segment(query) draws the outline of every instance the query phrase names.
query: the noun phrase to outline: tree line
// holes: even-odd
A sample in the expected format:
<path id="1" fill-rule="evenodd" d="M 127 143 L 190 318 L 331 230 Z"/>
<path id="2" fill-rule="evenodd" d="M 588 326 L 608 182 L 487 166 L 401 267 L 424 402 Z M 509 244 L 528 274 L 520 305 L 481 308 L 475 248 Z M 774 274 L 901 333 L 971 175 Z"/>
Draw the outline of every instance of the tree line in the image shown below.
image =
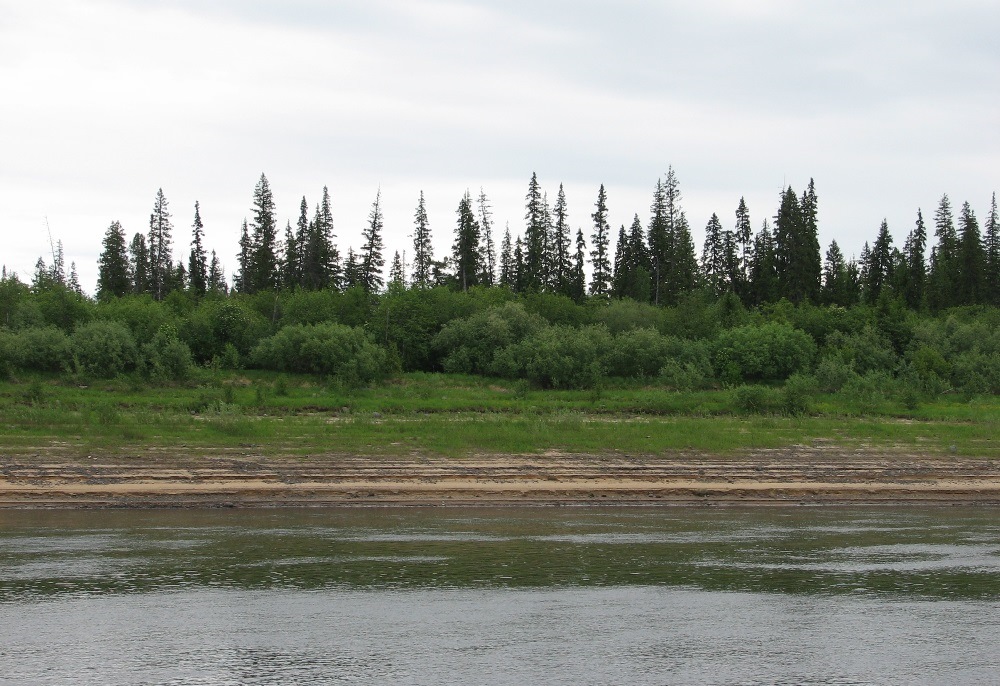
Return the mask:
<path id="1" fill-rule="evenodd" d="M 678 177 L 672 168 L 654 186 L 648 220 L 644 223 L 637 212 L 630 226 L 620 225 L 612 254 L 607 193 L 601 184 L 593 207 L 589 237 L 579 228 L 572 232 L 564 189 L 560 183 L 553 204 L 533 172 L 527 186 L 523 233 L 513 235 L 508 224 L 499 240 L 488 196 L 482 190 L 474 201 L 468 190 L 458 202 L 450 253 L 435 256 L 423 191 L 415 208 L 409 263 L 396 249 L 385 281 L 384 221 L 381 194 L 377 193 L 362 233 L 362 246 L 342 253 L 335 241 L 331 196 L 326 186 L 313 210 L 303 196 L 295 226 L 288 220 L 282 236 L 268 179 L 262 174 L 252 194 L 252 216 L 242 224 L 232 290 L 244 294 L 284 290 L 360 289 L 369 294 L 381 293 L 388 285 L 424 289 L 441 285 L 465 291 L 476 286 L 502 286 L 516 293 L 554 293 L 582 302 L 588 298 L 627 298 L 656 305 L 676 305 L 685 294 L 701 289 L 717 297 L 732 293 L 748 308 L 781 301 L 845 306 L 877 302 L 880 297 L 898 298 L 910 308 L 937 311 L 953 306 L 1000 303 L 1000 234 L 995 193 L 981 231 L 974 209 L 965 201 L 956 217 L 948 195 L 942 195 L 933 217 L 933 246 L 921 209 L 901 246 L 896 246 L 884 219 L 873 242 L 866 242 L 858 259 L 847 259 L 835 239 L 822 257 L 818 236 L 818 196 L 812 179 L 800 195 L 789 186 L 781 192 L 777 211 L 754 232 L 747 202 L 741 197 L 728 227 L 716 213 L 707 221 L 699 259 L 683 205 Z M 173 219 L 162 188 L 156 192 L 147 233 L 135 233 L 130 240 L 119 222 L 112 222 L 105 233 L 98 262 L 98 300 L 145 293 L 158 301 L 178 290 L 199 297 L 231 290 L 217 254 L 206 250 L 199 203 L 195 201 L 187 259 L 174 259 Z M 36 288 L 58 283 L 82 293 L 73 264 L 67 275 L 60 243 L 50 267 L 39 257 L 32 282 Z"/>

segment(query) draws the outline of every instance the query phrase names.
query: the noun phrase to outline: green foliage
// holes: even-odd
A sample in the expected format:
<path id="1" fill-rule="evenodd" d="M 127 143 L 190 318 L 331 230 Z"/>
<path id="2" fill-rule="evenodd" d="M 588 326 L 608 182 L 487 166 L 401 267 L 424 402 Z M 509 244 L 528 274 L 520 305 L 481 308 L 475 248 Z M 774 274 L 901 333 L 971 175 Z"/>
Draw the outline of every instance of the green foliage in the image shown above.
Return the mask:
<path id="1" fill-rule="evenodd" d="M 613 334 L 639 329 L 653 328 L 664 332 L 665 310 L 647 303 L 642 303 L 629 299 L 614 299 L 605 304 L 596 299 L 591 301 L 590 312 L 593 323 L 602 324 Z"/>
<path id="2" fill-rule="evenodd" d="M 252 364 L 260 368 L 285 372 L 307 373 L 331 376 L 346 384 L 362 384 L 386 377 L 398 371 L 398 361 L 384 349 L 374 344 L 363 330 L 333 323 L 312 325 L 299 325 L 284 327 L 275 335 L 262 340 L 251 353 L 250 359 Z"/>
<path id="3" fill-rule="evenodd" d="M 454 320 L 443 327 L 434 340 L 434 345 L 443 355 L 443 368 L 450 373 L 467 373 L 484 374 L 499 373 L 494 360 L 499 351 L 521 341 L 545 327 L 545 322 L 539 315 L 528 313 L 521 303 L 511 302 L 500 307 L 481 311 L 463 319 Z"/>
<path id="4" fill-rule="evenodd" d="M 8 335 L 5 355 L 11 371 L 17 369 L 44 372 L 59 372 L 68 370 L 71 365 L 72 355 L 69 338 L 62 330 L 52 326 L 24 329 L 14 334 Z"/>
<path id="5" fill-rule="evenodd" d="M 153 380 L 163 380 L 180 381 L 189 378 L 193 369 L 193 361 L 190 349 L 183 341 L 179 340 L 176 330 L 170 326 L 162 326 L 150 342 L 143 346 L 143 353 L 146 375 Z"/>
<path id="6" fill-rule="evenodd" d="M 592 388 L 606 373 L 603 361 L 603 354 L 611 345 L 611 337 L 605 327 L 595 325 L 577 329 L 572 327 L 556 326 L 546 327 L 527 337 L 520 343 L 508 346 L 498 353 L 494 367 L 506 377 L 522 376 L 543 388 Z"/>
<path id="7" fill-rule="evenodd" d="M 130 373 L 135 370 L 140 360 L 139 351 L 131 332 L 122 324 L 118 322 L 98 320 L 77 328 L 70 337 L 70 341 L 74 367 L 78 373 L 104 378 Z"/>
<path id="8" fill-rule="evenodd" d="M 640 378 L 656 376 L 667 362 L 670 351 L 670 340 L 651 328 L 639 328 L 625 331 L 613 337 L 612 345 L 604 354 L 605 366 L 611 376 L 634 378 Z"/>
<path id="9" fill-rule="evenodd" d="M 813 376 L 800 373 L 795 373 L 787 379 L 782 389 L 782 403 L 784 412 L 791 415 L 800 415 L 812 413 L 813 408 L 813 398 L 819 390 L 817 379 Z"/>
<path id="10" fill-rule="evenodd" d="M 714 369 L 719 378 L 728 383 L 736 383 L 742 380 L 755 381 L 783 380 L 795 372 L 808 369 L 816 353 L 816 345 L 805 332 L 780 323 L 769 323 L 764 325 L 740 327 L 722 332 L 715 341 L 712 356 Z"/>
<path id="11" fill-rule="evenodd" d="M 179 327 L 179 338 L 188 345 L 196 362 L 202 364 L 216 360 L 224 368 L 238 368 L 240 357 L 249 354 L 250 350 L 267 334 L 269 327 L 267 321 L 256 312 L 245 306 L 240 299 L 205 299 Z"/>
<path id="12" fill-rule="evenodd" d="M 119 298 L 113 298 L 101 303 L 97 313 L 99 319 L 107 321 L 115 321 L 125 325 L 137 341 L 150 341 L 163 326 L 176 326 L 180 320 L 176 313 L 163 302 L 154 300 L 150 294 L 132 295 Z"/>
<path id="13" fill-rule="evenodd" d="M 779 389 L 761 385 L 740 385 L 731 390 L 731 400 L 732 406 L 737 413 L 748 414 L 771 414 L 780 413 L 784 406 L 784 399 Z"/>
<path id="14" fill-rule="evenodd" d="M 859 331 L 852 333 L 844 333 L 836 331 L 827 337 L 824 355 L 837 356 L 846 363 L 850 363 L 860 375 L 871 371 L 882 370 L 894 373 L 898 364 L 898 357 L 889 339 L 873 326 L 867 325 Z"/>
<path id="15" fill-rule="evenodd" d="M 822 358 L 817 366 L 815 376 L 819 389 L 828 393 L 834 393 L 839 391 L 850 381 L 857 376 L 852 364 L 836 354 Z"/>

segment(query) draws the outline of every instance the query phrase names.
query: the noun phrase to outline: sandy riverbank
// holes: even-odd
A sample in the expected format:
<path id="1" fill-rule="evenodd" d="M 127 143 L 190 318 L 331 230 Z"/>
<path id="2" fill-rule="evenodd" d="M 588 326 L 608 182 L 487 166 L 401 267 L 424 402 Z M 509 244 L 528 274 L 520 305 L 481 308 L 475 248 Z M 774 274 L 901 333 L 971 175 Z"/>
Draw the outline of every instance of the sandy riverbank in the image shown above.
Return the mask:
<path id="1" fill-rule="evenodd" d="M 952 456 L 931 456 L 889 451 L 845 451 L 827 447 L 797 447 L 783 450 L 758 451 L 732 457 L 686 454 L 651 456 L 596 455 L 484 456 L 463 459 L 328 455 L 300 458 L 235 450 L 204 454 L 182 451 L 172 453 L 76 457 L 42 454 L 0 458 L 0 508 L 295 506 L 312 505 L 553 504 L 615 504 L 916 502 L 1000 504 L 1000 461 Z"/>

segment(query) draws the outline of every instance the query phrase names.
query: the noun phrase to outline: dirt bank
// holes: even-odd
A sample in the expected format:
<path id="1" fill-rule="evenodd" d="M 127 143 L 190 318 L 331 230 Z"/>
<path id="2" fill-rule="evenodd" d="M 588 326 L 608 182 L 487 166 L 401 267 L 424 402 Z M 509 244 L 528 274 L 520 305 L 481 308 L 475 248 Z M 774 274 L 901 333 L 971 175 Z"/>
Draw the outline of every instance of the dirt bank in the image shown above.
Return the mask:
<path id="1" fill-rule="evenodd" d="M 721 503 L 916 502 L 1000 504 L 1000 461 L 952 456 L 927 456 L 898 451 L 841 450 L 833 447 L 801 447 L 747 453 L 732 457 L 686 454 L 646 456 L 549 454 L 542 456 L 483 455 L 464 459 L 329 455 L 302 458 L 267 454 L 244 448 L 206 453 L 185 449 L 116 455 L 70 456 L 51 450 L 0 457 L 0 507 L 154 507 L 285 506 L 361 504 L 450 504 Z"/>

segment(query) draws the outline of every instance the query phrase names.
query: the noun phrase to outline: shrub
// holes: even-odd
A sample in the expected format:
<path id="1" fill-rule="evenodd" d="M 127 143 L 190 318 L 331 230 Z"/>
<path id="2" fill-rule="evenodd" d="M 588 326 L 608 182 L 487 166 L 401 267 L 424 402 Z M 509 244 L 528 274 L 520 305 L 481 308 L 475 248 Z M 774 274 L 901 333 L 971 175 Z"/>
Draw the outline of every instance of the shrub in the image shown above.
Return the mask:
<path id="1" fill-rule="evenodd" d="M 261 341 L 250 355 L 251 363 L 258 367 L 278 371 L 316 374 L 333 376 L 342 383 L 353 384 L 365 383 L 388 376 L 398 370 L 398 363 L 385 349 L 375 345 L 363 330 L 333 323 L 312 325 L 297 325 L 285 327 L 274 335 Z"/>
<path id="2" fill-rule="evenodd" d="M 518 343 L 546 326 L 544 320 L 538 315 L 528 313 L 520 303 L 511 302 L 499 307 L 482 311 L 465 318 L 453 321 L 444 326 L 434 340 L 434 346 L 444 354 L 443 365 L 444 370 L 451 373 L 465 373 L 484 374 L 493 372 L 498 351 L 510 345 Z"/>
<path id="3" fill-rule="evenodd" d="M 634 378 L 651 377 L 657 375 L 663 367 L 668 358 L 670 345 L 667 339 L 652 328 L 639 328 L 623 332 L 615 336 L 611 345 L 604 355 L 604 363 L 610 375 L 614 376 Z"/>
<path id="4" fill-rule="evenodd" d="M 849 334 L 837 331 L 828 336 L 826 342 L 826 355 L 838 355 L 843 360 L 853 365 L 855 371 L 862 375 L 872 371 L 886 371 L 891 373 L 897 367 L 898 359 L 890 339 L 869 325 L 856 332 Z"/>
<path id="5" fill-rule="evenodd" d="M 587 388 L 593 386 L 606 374 L 601 355 L 611 344 L 611 337 L 604 326 L 589 326 L 579 329 L 561 326 L 551 326 L 543 329 L 518 344 L 509 346 L 497 354 L 493 372 L 499 375 L 512 377 L 521 376 L 544 388 Z"/>
<path id="6" fill-rule="evenodd" d="M 189 377 L 194 366 L 190 349 L 185 343 L 179 340 L 176 330 L 170 326 L 162 326 L 150 342 L 143 346 L 146 374 L 153 379 L 182 381 Z"/>
<path id="7" fill-rule="evenodd" d="M 113 377 L 117 375 L 134 371 L 139 361 L 138 350 L 131 333 L 123 324 L 112 321 L 95 321 L 78 327 L 70 338 L 74 365 L 76 372 L 101 377 Z"/>
<path id="8" fill-rule="evenodd" d="M 783 411 L 791 415 L 800 415 L 810 413 L 813 407 L 812 400 L 819 387 L 815 377 L 797 372 L 787 379 L 782 390 Z"/>
<path id="9" fill-rule="evenodd" d="M 745 326 L 723 331 L 715 341 L 712 359 L 715 370 L 719 378 L 729 383 L 736 383 L 742 380 L 764 381 L 785 379 L 793 373 L 809 368 L 817 348 L 808 334 L 782 323 L 769 323 L 757 326 Z"/>
<path id="10" fill-rule="evenodd" d="M 825 392 L 834 393 L 839 391 L 853 378 L 857 375 L 851 363 L 846 361 L 839 356 L 834 355 L 823 358 L 817 366 L 815 376 L 819 389 Z"/>
<path id="11" fill-rule="evenodd" d="M 70 365 L 72 357 L 69 337 L 62 330 L 52 326 L 25 329 L 12 336 L 10 352 L 12 366 L 21 369 L 48 372 L 57 372 L 66 370 Z"/>
<path id="12" fill-rule="evenodd" d="M 783 402 L 783 398 L 777 389 L 761 385 L 742 385 L 733 389 L 731 393 L 731 403 L 736 412 L 750 414 L 764 414 L 781 412 Z"/>

